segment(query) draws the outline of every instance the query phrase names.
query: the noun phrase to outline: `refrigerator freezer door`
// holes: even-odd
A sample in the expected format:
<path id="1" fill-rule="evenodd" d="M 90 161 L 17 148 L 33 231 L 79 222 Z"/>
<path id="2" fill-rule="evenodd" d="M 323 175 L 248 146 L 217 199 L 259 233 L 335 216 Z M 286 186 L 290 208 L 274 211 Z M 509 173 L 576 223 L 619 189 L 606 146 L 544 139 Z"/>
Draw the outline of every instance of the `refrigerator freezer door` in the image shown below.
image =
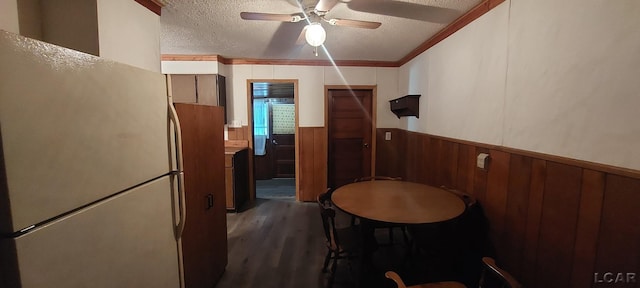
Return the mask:
<path id="1" fill-rule="evenodd" d="M 164 177 L 113 197 L 95 206 L 91 206 L 14 239 L 20 280 L 24 288 L 35 287 L 179 287 L 177 243 L 174 237 L 171 190 L 169 177 Z"/>
<path id="2" fill-rule="evenodd" d="M 61 47 L 0 31 L 0 146 L 0 159 L 4 158 L 4 163 L 0 163 L 0 173 L 5 172 L 7 186 L 0 188 L 0 214 L 11 210 L 11 214 L 0 218 L 0 233 L 11 233 L 62 214 L 154 178 L 167 174 L 170 168 L 167 97 L 165 79 L 161 74 L 106 60 Z"/>

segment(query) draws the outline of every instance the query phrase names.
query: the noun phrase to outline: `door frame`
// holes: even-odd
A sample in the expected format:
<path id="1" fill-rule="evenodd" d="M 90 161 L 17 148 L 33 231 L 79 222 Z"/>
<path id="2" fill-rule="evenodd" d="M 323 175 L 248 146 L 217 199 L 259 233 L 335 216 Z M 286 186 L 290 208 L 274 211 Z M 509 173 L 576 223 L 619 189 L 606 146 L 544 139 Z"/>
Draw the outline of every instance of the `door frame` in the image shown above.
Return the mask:
<path id="1" fill-rule="evenodd" d="M 295 160 L 295 191 L 296 201 L 301 201 L 299 185 L 299 131 L 299 110 L 298 79 L 247 79 L 247 103 L 248 125 L 247 138 L 250 151 L 249 156 L 249 167 L 251 191 L 250 196 L 251 201 L 256 200 L 256 185 L 253 149 L 254 149 L 253 108 L 253 102 L 252 87 L 253 83 L 293 83 L 294 87 L 295 131 L 294 140 L 295 150 L 294 154 Z"/>
<path id="2" fill-rule="evenodd" d="M 370 176 L 375 176 L 376 162 L 376 148 L 377 130 L 376 126 L 377 118 L 377 85 L 324 85 L 324 95 L 325 93 L 324 102 L 325 109 L 324 117 L 325 135 L 324 137 L 327 150 L 329 150 L 329 93 L 330 90 L 370 90 L 372 93 L 371 106 L 371 131 L 372 135 L 371 144 L 371 167 Z M 327 158 L 326 160 L 328 164 L 329 156 L 327 152 Z M 328 170 L 326 175 L 329 175 Z M 327 165 L 327 171 L 329 168 Z"/>

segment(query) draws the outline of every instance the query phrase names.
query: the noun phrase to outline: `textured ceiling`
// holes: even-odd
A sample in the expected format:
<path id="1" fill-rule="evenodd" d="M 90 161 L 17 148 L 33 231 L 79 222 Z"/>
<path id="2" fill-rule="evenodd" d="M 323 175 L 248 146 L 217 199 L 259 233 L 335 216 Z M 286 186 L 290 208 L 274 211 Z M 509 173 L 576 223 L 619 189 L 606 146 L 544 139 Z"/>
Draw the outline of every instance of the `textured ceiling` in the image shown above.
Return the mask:
<path id="1" fill-rule="evenodd" d="M 297 46 L 296 41 L 306 23 L 302 21 L 297 23 L 270 21 L 244 20 L 240 19 L 240 11 L 253 12 L 287 14 L 298 13 L 306 6 L 315 6 L 315 0 L 303 0 L 302 6 L 296 0 L 162 0 L 166 6 L 162 8 L 161 25 L 161 54 L 216 54 L 228 58 L 315 60 L 324 60 L 329 58 L 321 48 L 317 57 L 313 53 L 313 47 L 305 44 Z M 480 0 L 341 0 L 325 17 L 382 22 L 378 29 L 369 29 L 335 26 L 323 23 L 327 36 L 324 46 L 334 60 L 398 61 L 447 25 L 480 3 Z"/>

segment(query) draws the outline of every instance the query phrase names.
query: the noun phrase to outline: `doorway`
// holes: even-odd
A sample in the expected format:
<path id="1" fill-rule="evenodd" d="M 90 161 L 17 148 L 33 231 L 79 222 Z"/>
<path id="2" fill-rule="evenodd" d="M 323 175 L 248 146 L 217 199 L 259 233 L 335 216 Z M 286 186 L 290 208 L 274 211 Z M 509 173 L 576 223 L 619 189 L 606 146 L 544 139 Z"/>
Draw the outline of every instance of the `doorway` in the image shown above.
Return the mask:
<path id="1" fill-rule="evenodd" d="M 267 80 L 263 81 L 250 81 L 252 132 L 254 155 L 254 173 L 256 192 L 256 198 L 271 199 L 296 199 L 296 153 L 295 144 L 297 124 L 296 107 L 296 86 L 294 81 L 280 80 Z"/>
<path id="2" fill-rule="evenodd" d="M 375 100 L 376 90 L 375 86 L 359 86 L 343 87 L 338 86 L 334 87 L 327 87 L 327 118 L 329 155 L 328 160 L 328 187 L 336 188 L 352 182 L 357 178 L 374 175 L 375 167 Z"/>

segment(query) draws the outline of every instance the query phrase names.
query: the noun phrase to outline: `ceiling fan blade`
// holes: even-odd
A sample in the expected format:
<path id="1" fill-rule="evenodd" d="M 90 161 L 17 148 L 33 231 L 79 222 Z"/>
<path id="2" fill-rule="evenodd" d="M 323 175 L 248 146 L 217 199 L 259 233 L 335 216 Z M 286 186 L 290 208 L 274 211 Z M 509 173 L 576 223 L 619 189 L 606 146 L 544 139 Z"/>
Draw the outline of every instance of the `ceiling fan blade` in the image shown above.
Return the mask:
<path id="1" fill-rule="evenodd" d="M 352 0 L 346 4 L 352 10 L 363 12 L 416 20 L 435 23 L 449 23 L 461 15 L 457 10 L 453 9 L 413 3 L 389 0 Z"/>
<path id="2" fill-rule="evenodd" d="M 340 0 L 319 0 L 318 4 L 315 6 L 315 10 L 320 11 L 327 12 L 331 10 L 339 1 Z"/>
<path id="3" fill-rule="evenodd" d="M 364 21 L 358 20 L 342 19 L 336 18 L 334 19 L 330 19 L 329 22 L 330 24 L 338 26 L 344 26 L 360 28 L 371 29 L 375 29 L 381 26 L 382 23 L 378 22 Z"/>
<path id="4" fill-rule="evenodd" d="M 247 20 L 261 20 L 272 21 L 293 22 L 297 22 L 301 20 L 300 16 L 296 14 L 274 14 L 268 13 L 246 12 L 241 12 L 240 15 L 242 19 Z"/>

